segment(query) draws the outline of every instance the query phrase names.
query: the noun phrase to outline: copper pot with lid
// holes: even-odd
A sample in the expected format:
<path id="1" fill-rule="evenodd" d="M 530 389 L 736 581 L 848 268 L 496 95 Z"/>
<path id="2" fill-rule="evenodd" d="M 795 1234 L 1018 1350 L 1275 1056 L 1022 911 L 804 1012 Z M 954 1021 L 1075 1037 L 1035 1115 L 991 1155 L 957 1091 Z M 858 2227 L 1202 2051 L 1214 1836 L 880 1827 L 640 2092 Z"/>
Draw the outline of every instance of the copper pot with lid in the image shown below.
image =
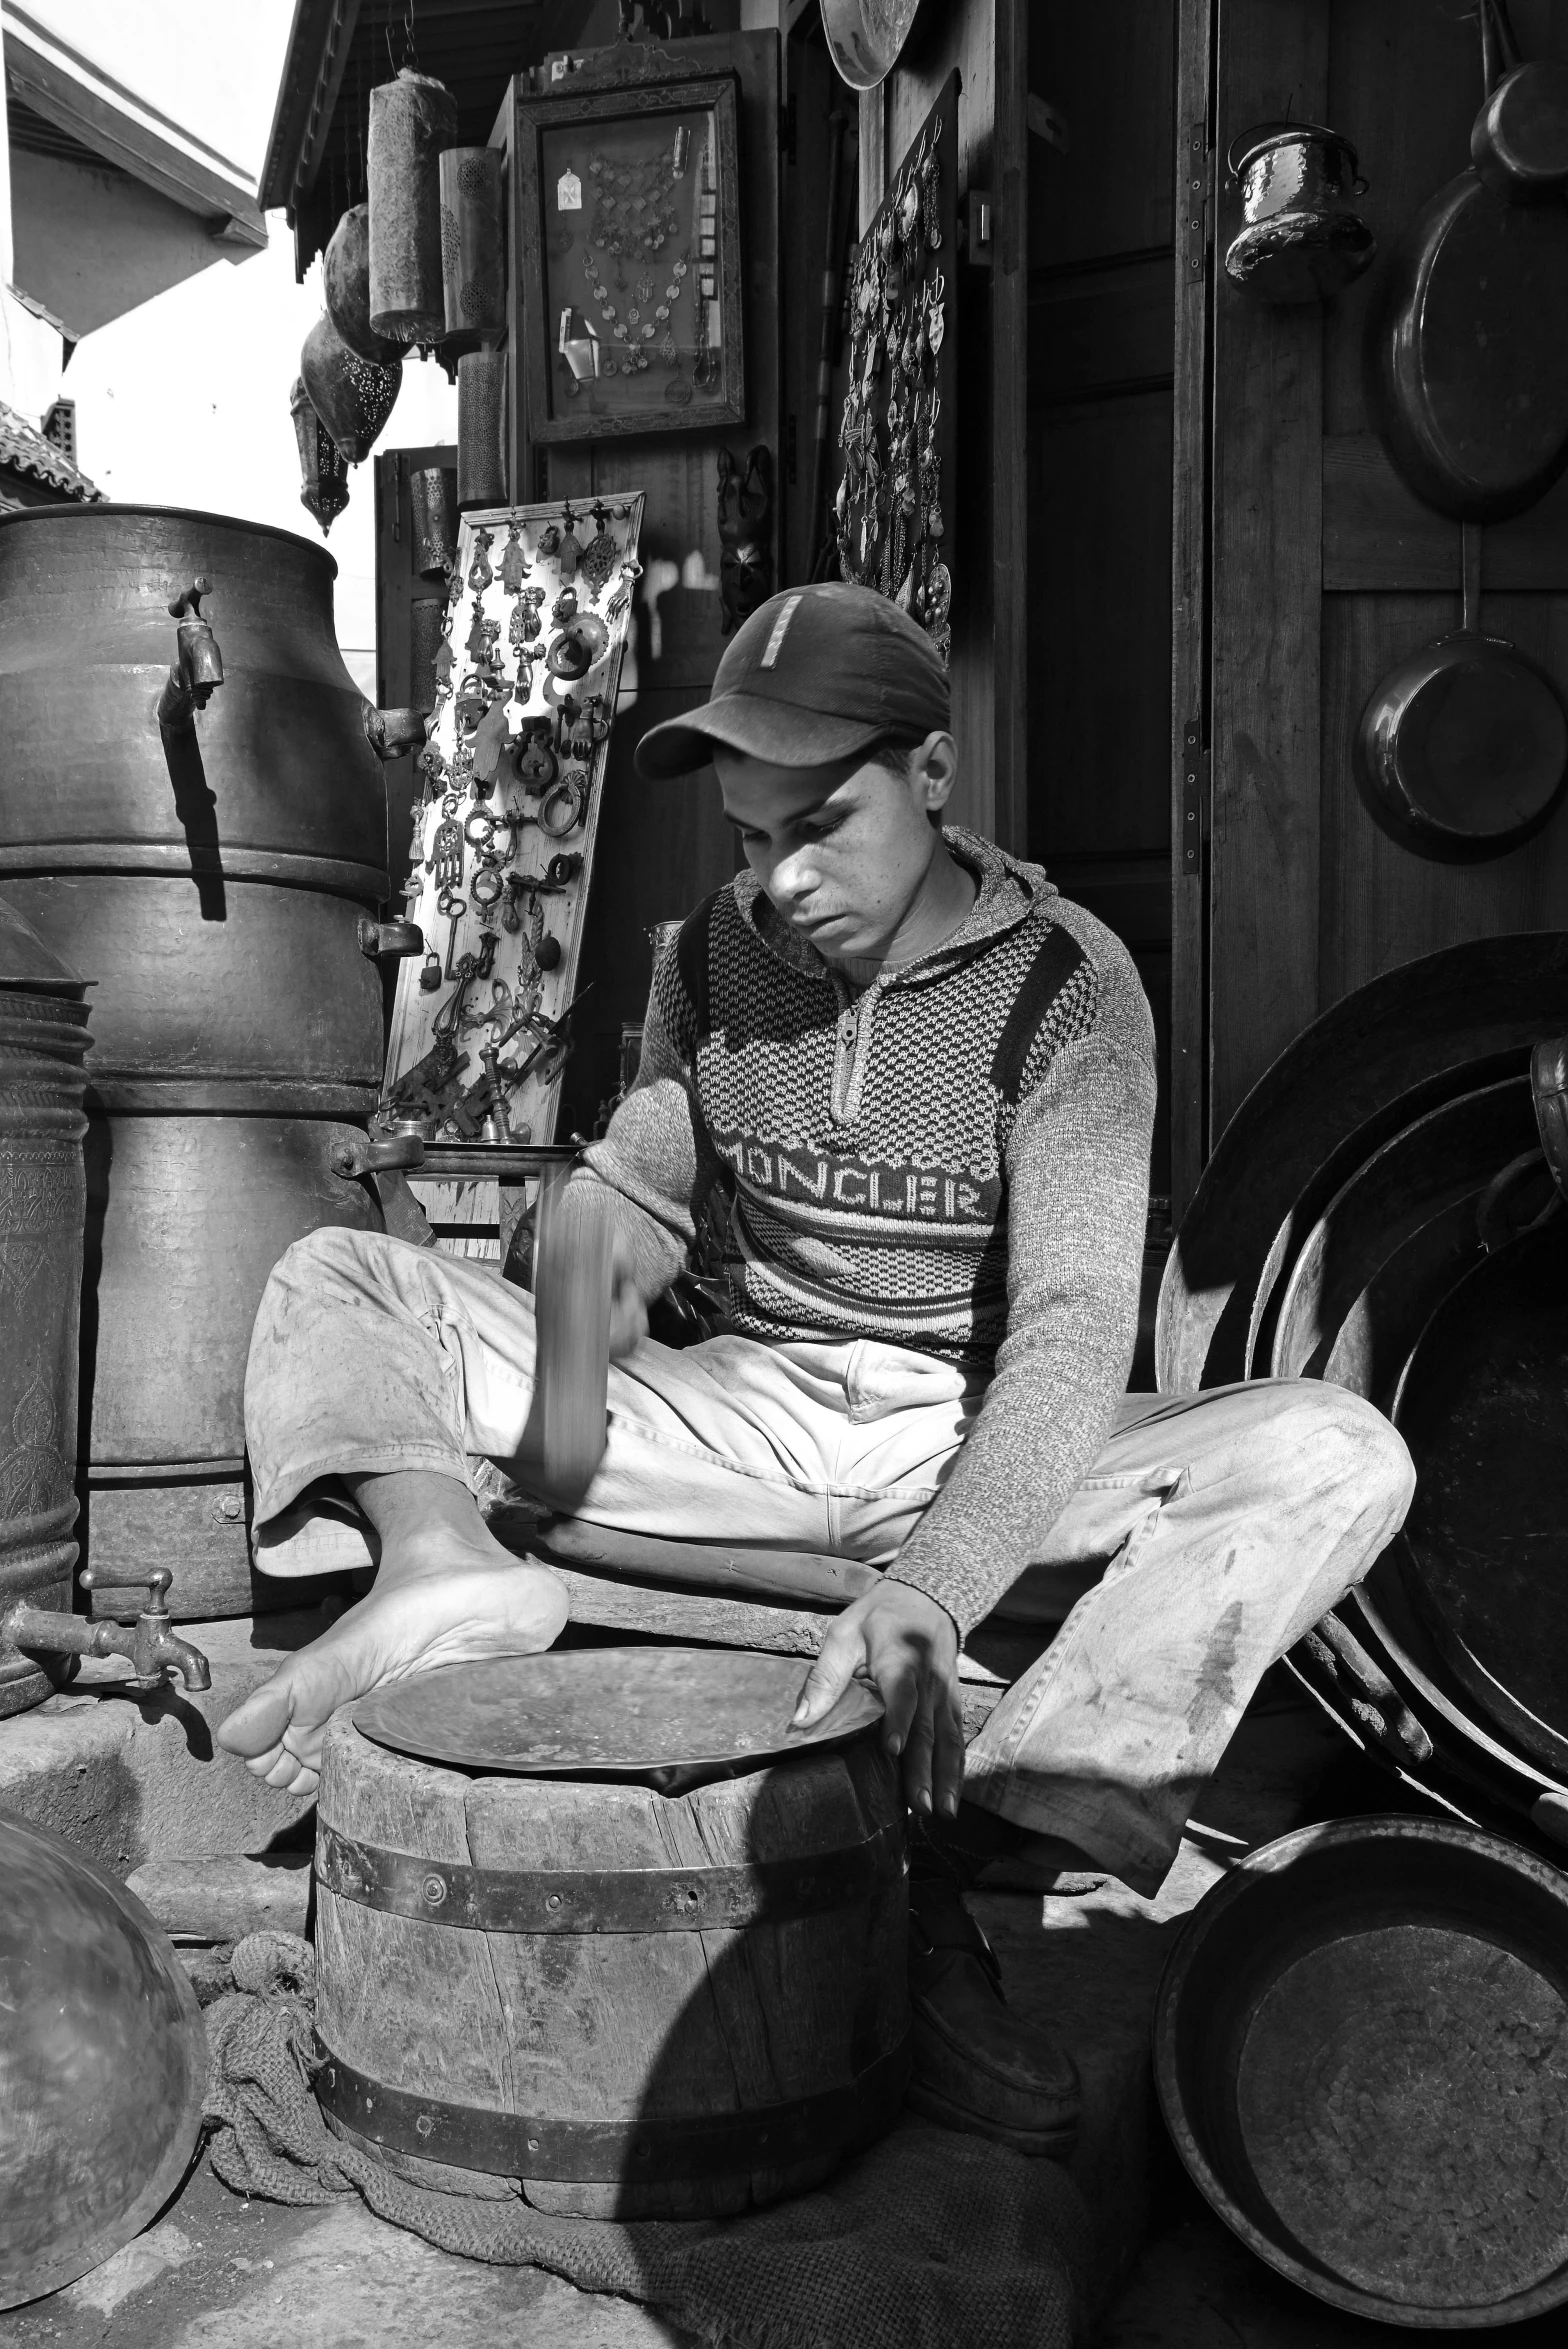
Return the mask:
<path id="1" fill-rule="evenodd" d="M 1237 135 L 1227 155 L 1227 179 L 1240 190 L 1245 223 L 1225 252 L 1226 274 L 1242 292 L 1264 303 L 1282 305 L 1327 300 L 1364 273 L 1376 255 L 1375 239 L 1356 206 L 1369 184 L 1359 176 L 1356 151 L 1348 140 L 1327 126 L 1268 120 Z"/>

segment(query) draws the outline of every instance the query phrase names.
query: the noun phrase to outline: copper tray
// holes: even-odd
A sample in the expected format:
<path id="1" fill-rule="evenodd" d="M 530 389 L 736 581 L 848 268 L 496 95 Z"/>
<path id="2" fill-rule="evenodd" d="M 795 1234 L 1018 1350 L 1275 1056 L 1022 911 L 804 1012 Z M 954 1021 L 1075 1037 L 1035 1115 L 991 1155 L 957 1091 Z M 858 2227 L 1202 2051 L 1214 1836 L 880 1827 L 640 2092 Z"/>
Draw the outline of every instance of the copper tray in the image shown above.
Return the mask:
<path id="1" fill-rule="evenodd" d="M 22 1818 L 0 1812 L 0 2253 L 0 2310 L 57 2290 L 95 2268 L 149 2224 L 180 2183 L 199 2136 L 207 2066 L 206 2033 L 193 1989 L 165 1933 L 127 1889 L 64 1839 Z"/>
<path id="2" fill-rule="evenodd" d="M 1384 1815 L 1304 1828 L 1246 1857 L 1191 1913 L 1170 1956 L 1155 2005 L 1155 2075 L 1162 2111 L 1182 2161 L 1217 2215 L 1275 2270 L 1336 2307 L 1403 2327 L 1444 2328 L 1512 2323 L 1568 2302 L 1568 2226 L 1560 2184 L 1568 2154 L 1568 1878 L 1503 1838 L 1446 1822 Z"/>
<path id="3" fill-rule="evenodd" d="M 811 1661 L 777 1654 L 719 1649 L 638 1646 L 554 1651 L 443 1667 L 380 1689 L 354 1706 L 352 1717 L 359 1731 L 389 1748 L 427 1761 L 482 1772 L 640 1781 L 672 1794 L 715 1778 L 740 1774 L 801 1751 L 835 1747 L 868 1730 L 882 1715 L 881 1699 L 857 1680 L 822 1721 L 804 1732 L 789 1727 Z"/>

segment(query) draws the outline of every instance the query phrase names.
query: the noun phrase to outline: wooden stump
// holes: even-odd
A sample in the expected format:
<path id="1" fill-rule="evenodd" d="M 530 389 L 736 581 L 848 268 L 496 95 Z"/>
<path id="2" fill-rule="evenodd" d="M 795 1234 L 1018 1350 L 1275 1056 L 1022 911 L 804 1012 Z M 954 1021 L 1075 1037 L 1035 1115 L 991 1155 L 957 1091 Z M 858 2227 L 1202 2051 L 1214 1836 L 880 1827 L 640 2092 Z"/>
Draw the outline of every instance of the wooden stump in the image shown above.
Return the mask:
<path id="1" fill-rule="evenodd" d="M 889 2124 L 903 2096 L 908 2026 L 903 1808 L 893 1766 L 873 1739 L 669 1797 L 633 1784 L 469 1775 L 402 1757 L 373 1744 L 344 1720 L 330 1731 L 323 1760 L 318 1826 L 318 2027 L 329 2056 L 317 2092 L 339 2133 L 369 2143 L 408 2175 L 451 2184 L 451 2168 L 512 2180 L 536 2208 L 575 2215 L 680 2218 L 728 2213 L 806 2190 Z"/>

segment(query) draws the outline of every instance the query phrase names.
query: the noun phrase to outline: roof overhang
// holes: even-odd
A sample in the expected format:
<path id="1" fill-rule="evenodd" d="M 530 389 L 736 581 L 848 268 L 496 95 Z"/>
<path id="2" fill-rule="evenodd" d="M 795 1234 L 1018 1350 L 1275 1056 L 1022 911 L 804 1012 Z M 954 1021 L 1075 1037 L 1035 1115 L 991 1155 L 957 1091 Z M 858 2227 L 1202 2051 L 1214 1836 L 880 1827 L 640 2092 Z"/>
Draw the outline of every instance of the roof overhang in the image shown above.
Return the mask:
<path id="1" fill-rule="evenodd" d="M 266 246 L 267 234 L 252 175 L 117 80 L 13 0 L 0 0 L 7 84 L 28 107 L 104 159 L 206 221 L 215 240 L 238 258 Z"/>
<path id="2" fill-rule="evenodd" d="M 288 208 L 291 218 L 298 201 L 313 185 L 336 106 L 362 0 L 296 0 L 283 75 L 259 186 L 259 199 L 264 209 Z"/>

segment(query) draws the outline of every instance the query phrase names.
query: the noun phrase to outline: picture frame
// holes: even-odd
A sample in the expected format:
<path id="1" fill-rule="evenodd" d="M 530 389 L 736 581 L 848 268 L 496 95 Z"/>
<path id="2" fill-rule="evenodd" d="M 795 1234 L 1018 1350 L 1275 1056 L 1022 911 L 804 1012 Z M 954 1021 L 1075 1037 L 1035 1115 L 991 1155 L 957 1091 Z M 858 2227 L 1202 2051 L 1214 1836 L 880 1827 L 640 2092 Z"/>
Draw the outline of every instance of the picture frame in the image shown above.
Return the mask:
<path id="1" fill-rule="evenodd" d="M 528 434 L 538 444 L 729 427 L 746 415 L 737 87 L 732 73 L 689 79 L 562 90 L 516 103 L 513 144 L 514 251 L 518 257 Z"/>

